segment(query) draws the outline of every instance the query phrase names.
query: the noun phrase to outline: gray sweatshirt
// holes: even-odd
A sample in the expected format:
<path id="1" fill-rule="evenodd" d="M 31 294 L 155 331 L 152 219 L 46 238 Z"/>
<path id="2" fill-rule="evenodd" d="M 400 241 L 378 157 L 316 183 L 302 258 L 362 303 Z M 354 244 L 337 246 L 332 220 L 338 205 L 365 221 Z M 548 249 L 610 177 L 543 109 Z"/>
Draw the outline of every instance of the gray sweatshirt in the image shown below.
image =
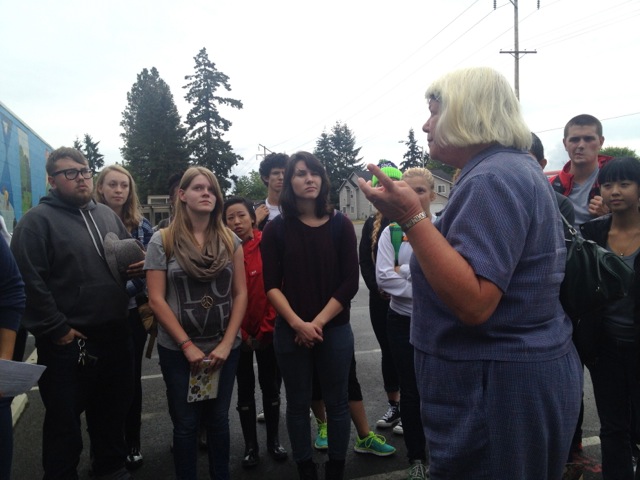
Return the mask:
<path id="1" fill-rule="evenodd" d="M 17 225 L 11 243 L 11 248 L 25 283 L 27 298 L 26 308 L 22 323 L 38 340 L 44 339 L 55 340 L 67 334 L 72 327 L 90 338 L 116 338 L 126 334 L 129 298 L 122 284 L 113 277 L 104 258 L 103 238 L 109 232 L 114 232 L 122 239 L 131 237 L 118 217 L 109 207 L 92 201 L 82 209 L 66 203 L 52 190 L 38 205 L 27 212 Z"/>

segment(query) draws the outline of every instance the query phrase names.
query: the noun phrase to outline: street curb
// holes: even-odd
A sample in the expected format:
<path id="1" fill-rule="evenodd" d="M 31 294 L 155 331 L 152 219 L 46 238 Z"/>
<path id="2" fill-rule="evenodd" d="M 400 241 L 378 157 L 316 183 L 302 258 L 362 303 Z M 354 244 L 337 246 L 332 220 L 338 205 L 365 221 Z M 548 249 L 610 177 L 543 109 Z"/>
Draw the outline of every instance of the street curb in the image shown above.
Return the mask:
<path id="1" fill-rule="evenodd" d="M 14 428 L 21 415 L 25 409 L 28 403 L 28 399 L 26 393 L 24 393 L 14 398 L 11 404 L 12 420 L 12 424 Z M 37 363 L 37 349 L 34 349 L 30 355 L 25 362 L 33 364 Z"/>

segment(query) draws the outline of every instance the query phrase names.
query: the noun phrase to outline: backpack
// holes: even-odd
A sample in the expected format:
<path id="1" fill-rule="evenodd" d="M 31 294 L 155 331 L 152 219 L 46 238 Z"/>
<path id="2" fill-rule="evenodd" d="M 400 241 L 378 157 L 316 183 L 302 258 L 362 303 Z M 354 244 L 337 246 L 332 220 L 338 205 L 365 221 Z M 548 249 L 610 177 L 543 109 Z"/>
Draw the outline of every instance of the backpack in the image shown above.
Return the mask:
<path id="1" fill-rule="evenodd" d="M 399 265 L 398 261 L 400 248 L 404 240 L 404 233 L 401 228 L 397 223 L 393 222 L 389 224 L 389 228 L 391 240 L 395 253 L 395 266 Z"/>

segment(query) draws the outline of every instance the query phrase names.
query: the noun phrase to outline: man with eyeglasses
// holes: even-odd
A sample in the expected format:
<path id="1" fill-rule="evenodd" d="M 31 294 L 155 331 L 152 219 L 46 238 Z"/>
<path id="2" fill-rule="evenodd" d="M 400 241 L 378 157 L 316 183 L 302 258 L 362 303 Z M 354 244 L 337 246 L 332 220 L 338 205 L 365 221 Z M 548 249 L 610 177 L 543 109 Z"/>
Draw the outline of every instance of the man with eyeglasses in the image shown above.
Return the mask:
<path id="1" fill-rule="evenodd" d="M 51 191 L 20 220 L 14 232 L 11 248 L 24 279 L 27 298 L 23 324 L 35 337 L 39 363 L 47 367 L 39 383 L 41 397 L 46 410 L 43 428 L 43 466 L 45 479 L 79 478 L 76 470 L 82 449 L 80 414 L 85 411 L 92 451 L 92 471 L 96 478 L 130 479 L 125 467 L 124 420 L 132 397 L 133 375 L 131 336 L 128 325 L 128 297 L 122 280 L 113 276 L 105 259 L 104 237 L 111 231 L 122 239 L 129 238 L 129 233 L 113 210 L 92 200 L 93 174 L 84 155 L 76 149 L 63 147 L 51 152 L 45 164 Z M 133 264 L 127 272 L 130 276 L 141 275 L 142 271 Z"/>

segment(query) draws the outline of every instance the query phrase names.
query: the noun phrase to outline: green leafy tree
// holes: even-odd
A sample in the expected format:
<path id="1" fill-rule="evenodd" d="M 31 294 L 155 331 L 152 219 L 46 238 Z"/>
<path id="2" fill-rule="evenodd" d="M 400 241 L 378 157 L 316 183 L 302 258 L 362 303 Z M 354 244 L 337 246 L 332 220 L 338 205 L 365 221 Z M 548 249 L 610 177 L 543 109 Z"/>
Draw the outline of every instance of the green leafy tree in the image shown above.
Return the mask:
<path id="1" fill-rule="evenodd" d="M 104 156 L 99 151 L 98 146 L 100 142 L 94 142 L 91 136 L 85 133 L 84 138 L 82 143 L 76 136 L 76 138 L 73 143 L 73 147 L 83 153 L 87 159 L 90 167 L 94 172 L 101 170 L 104 165 Z"/>
<path id="2" fill-rule="evenodd" d="M 626 147 L 607 147 L 600 150 L 600 154 L 607 155 L 615 157 L 630 157 L 635 158 L 640 160 L 640 158 L 635 150 L 630 149 Z"/>
<path id="3" fill-rule="evenodd" d="M 267 194 L 267 188 L 264 184 L 258 172 L 254 170 L 245 176 L 239 177 L 235 185 L 235 190 L 233 194 L 253 200 L 258 200 L 266 198 Z"/>
<path id="4" fill-rule="evenodd" d="M 340 122 L 337 122 L 332 128 L 330 133 L 323 132 L 316 142 L 316 147 L 314 153 L 324 165 L 331 183 L 330 200 L 336 206 L 339 200 L 338 190 L 343 181 L 355 170 L 363 168 L 362 158 L 358 158 L 361 147 L 355 148 L 356 141 L 355 136 L 348 126 Z"/>
<path id="5" fill-rule="evenodd" d="M 184 77 L 188 82 L 183 88 L 187 89 L 186 100 L 193 105 L 186 118 L 188 129 L 189 146 L 194 163 L 211 169 L 215 174 L 224 191 L 231 186 L 231 181 L 236 177 L 230 177 L 230 170 L 243 158 L 233 152 L 231 144 L 223 139 L 223 134 L 228 131 L 232 123 L 220 115 L 219 106 L 223 105 L 241 110 L 244 106 L 240 100 L 220 96 L 215 94 L 221 87 L 230 92 L 229 77 L 215 68 L 215 64 L 209 60 L 206 48 L 202 48 L 195 58 L 195 73 Z"/>
<path id="6" fill-rule="evenodd" d="M 427 152 L 425 155 L 425 167 L 431 171 L 440 170 L 451 175 L 455 174 L 456 168 L 431 158 Z"/>
<path id="7" fill-rule="evenodd" d="M 125 142 L 121 150 L 125 167 L 129 170 L 136 182 L 141 200 L 145 201 L 148 195 L 165 193 L 167 179 L 176 172 L 185 170 L 189 163 L 189 157 L 186 140 L 186 133 L 169 87 L 159 75 L 158 70 L 154 67 L 150 70 L 145 68 L 137 76 L 137 80 L 127 94 L 127 105 L 123 113 L 123 118 L 120 124 L 124 130 L 121 136 Z"/>
<path id="8" fill-rule="evenodd" d="M 400 165 L 400 170 L 404 171 L 404 170 L 415 167 L 422 167 L 425 161 L 428 157 L 428 154 L 425 154 L 423 147 L 418 146 L 413 129 L 410 128 L 407 141 L 403 142 L 407 147 L 407 151 L 403 154 L 403 161 Z"/>

